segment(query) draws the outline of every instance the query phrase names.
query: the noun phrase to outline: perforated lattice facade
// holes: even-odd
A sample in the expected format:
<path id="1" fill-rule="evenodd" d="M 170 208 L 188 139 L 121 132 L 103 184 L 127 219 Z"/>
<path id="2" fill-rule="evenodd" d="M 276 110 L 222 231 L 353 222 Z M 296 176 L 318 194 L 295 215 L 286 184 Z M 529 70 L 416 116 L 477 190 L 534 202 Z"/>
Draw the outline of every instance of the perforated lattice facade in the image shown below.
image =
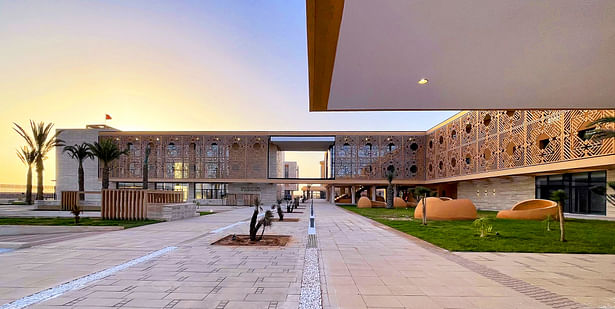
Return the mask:
<path id="1" fill-rule="evenodd" d="M 391 165 L 395 167 L 397 180 L 434 180 L 466 175 L 615 154 L 615 140 L 583 140 L 583 133 L 594 127 L 589 124 L 599 118 L 615 115 L 615 110 L 512 111 L 473 111 L 464 113 L 440 126 L 425 133 L 409 133 L 387 132 L 366 134 L 356 133 L 338 134 L 332 131 L 326 134 L 335 136 L 332 167 L 335 179 L 374 180 L 380 181 L 386 178 L 386 170 Z M 260 134 L 251 135 L 245 132 L 241 135 L 134 134 L 122 132 L 106 134 L 100 138 L 112 138 L 123 149 L 128 148 L 131 153 L 114 163 L 111 177 L 125 179 L 141 179 L 143 158 L 147 145 L 151 148 L 149 163 L 149 179 L 267 179 L 268 151 L 268 136 Z M 603 127 L 613 129 L 613 124 Z M 310 131 L 304 135 L 314 135 Z"/>

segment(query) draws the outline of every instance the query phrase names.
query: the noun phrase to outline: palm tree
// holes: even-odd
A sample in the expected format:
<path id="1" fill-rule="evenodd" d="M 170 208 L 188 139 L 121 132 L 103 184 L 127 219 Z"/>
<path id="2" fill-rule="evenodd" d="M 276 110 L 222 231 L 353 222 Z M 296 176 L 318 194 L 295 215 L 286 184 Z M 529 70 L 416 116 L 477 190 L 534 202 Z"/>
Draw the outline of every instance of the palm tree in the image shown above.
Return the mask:
<path id="1" fill-rule="evenodd" d="M 565 219 L 563 211 L 563 204 L 567 197 L 567 195 L 565 191 L 560 189 L 552 192 L 550 198 L 558 204 L 558 213 L 560 225 L 560 239 L 561 243 L 566 241 L 565 236 L 565 232 L 564 223 Z"/>
<path id="2" fill-rule="evenodd" d="M 85 143 L 80 144 L 82 145 L 65 146 L 62 151 L 68 153 L 70 157 L 78 161 L 78 183 L 79 191 L 81 192 L 85 191 L 84 186 L 84 178 L 83 161 L 87 159 L 93 159 L 94 157 L 87 144 Z M 80 200 L 84 200 L 84 194 L 80 192 L 79 197 Z"/>
<path id="3" fill-rule="evenodd" d="M 17 155 L 22 162 L 28 167 L 27 177 L 26 192 L 26 203 L 30 205 L 32 202 L 32 166 L 35 162 L 37 157 L 37 150 L 24 146 L 19 150 L 17 151 Z"/>
<path id="4" fill-rule="evenodd" d="M 416 186 L 414 190 L 414 196 L 418 199 L 423 202 L 422 209 L 422 223 L 423 225 L 427 225 L 427 214 L 426 207 L 427 205 L 426 198 L 432 194 L 432 190 L 428 188 L 420 186 Z"/>
<path id="5" fill-rule="evenodd" d="M 54 125 L 52 122 L 45 125 L 44 121 L 37 124 L 31 120 L 30 122 L 31 130 L 31 135 L 28 134 L 21 126 L 14 122 L 15 127 L 14 129 L 26 142 L 30 148 L 36 150 L 37 156 L 35 161 L 36 165 L 37 179 L 37 189 L 36 200 L 43 200 L 43 177 L 44 165 L 43 161 L 47 159 L 47 155 L 55 146 L 63 146 L 63 141 L 57 138 L 61 131 L 59 130 L 53 135 L 51 131 Z"/>
<path id="6" fill-rule="evenodd" d="M 118 159 L 123 155 L 127 155 L 129 150 L 128 149 L 122 150 L 110 139 L 103 139 L 99 142 L 95 142 L 92 144 L 87 144 L 88 147 L 92 154 L 99 159 L 103 163 L 102 180 L 102 189 L 108 189 L 109 185 L 109 180 L 110 164 L 114 161 Z"/>
<path id="7" fill-rule="evenodd" d="M 149 163 L 149 157 L 151 153 L 151 149 L 149 145 L 147 145 L 145 150 L 143 166 L 142 167 L 142 188 L 146 190 L 148 189 Z"/>
<path id="8" fill-rule="evenodd" d="M 386 208 L 390 209 L 394 208 L 394 191 L 393 187 L 392 182 L 395 176 L 395 168 L 392 164 L 387 167 L 386 173 L 386 177 L 388 182 L 387 190 L 386 203 Z"/>
<path id="9" fill-rule="evenodd" d="M 615 137 L 615 130 L 611 129 L 600 129 L 596 128 L 596 129 L 591 130 L 584 135 L 584 139 L 594 139 L 601 140 Z M 611 116 L 607 117 L 601 118 L 590 123 L 590 126 L 615 124 L 615 117 Z"/>

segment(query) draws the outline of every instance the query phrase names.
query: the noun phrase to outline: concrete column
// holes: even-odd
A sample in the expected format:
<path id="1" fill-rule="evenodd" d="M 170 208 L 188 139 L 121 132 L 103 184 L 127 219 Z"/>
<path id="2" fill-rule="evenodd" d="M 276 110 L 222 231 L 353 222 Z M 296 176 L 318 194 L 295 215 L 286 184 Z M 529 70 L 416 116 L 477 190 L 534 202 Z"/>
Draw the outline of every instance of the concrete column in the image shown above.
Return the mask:
<path id="1" fill-rule="evenodd" d="M 195 187 L 195 183 L 191 182 L 189 183 L 188 184 L 188 201 L 191 201 L 195 199 L 195 193 L 194 195 Z"/>
<path id="2" fill-rule="evenodd" d="M 371 199 L 372 201 L 376 201 L 376 186 L 371 186 L 370 191 L 371 189 Z"/>
<path id="3" fill-rule="evenodd" d="M 351 186 L 351 191 L 350 189 L 351 195 L 351 203 L 354 204 L 356 203 L 356 188 L 355 186 Z"/>
<path id="4" fill-rule="evenodd" d="M 333 184 L 331 187 L 330 201 L 331 203 L 335 203 L 335 187 Z"/>
<path id="5" fill-rule="evenodd" d="M 394 191 L 394 197 L 397 197 L 398 195 L 398 190 L 397 185 L 393 185 Z"/>

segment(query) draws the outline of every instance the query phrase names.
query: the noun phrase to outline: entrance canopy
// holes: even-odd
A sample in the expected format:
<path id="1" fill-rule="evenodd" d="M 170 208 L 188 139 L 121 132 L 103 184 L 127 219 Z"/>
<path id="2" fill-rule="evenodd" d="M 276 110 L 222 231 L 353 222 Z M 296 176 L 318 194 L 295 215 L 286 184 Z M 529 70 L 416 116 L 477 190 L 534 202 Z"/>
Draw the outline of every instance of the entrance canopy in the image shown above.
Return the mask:
<path id="1" fill-rule="evenodd" d="M 271 143 L 278 146 L 280 151 L 327 151 L 330 146 L 334 145 L 335 140 L 335 136 L 273 136 L 269 139 Z"/>
<path id="2" fill-rule="evenodd" d="M 327 1 L 307 0 L 307 28 L 311 111 L 403 110 L 544 109 L 607 109 L 615 107 L 615 1 L 544 0 L 538 1 L 494 0 L 403 0 L 333 0 Z"/>

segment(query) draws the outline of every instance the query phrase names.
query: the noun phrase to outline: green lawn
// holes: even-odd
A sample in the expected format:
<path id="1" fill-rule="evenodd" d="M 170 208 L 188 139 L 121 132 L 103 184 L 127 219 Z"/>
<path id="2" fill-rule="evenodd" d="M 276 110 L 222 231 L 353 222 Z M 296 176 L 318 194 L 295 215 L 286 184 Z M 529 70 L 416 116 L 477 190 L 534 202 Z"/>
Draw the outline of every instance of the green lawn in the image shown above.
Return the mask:
<path id="1" fill-rule="evenodd" d="M 199 213 L 200 217 L 201 216 L 214 214 L 216 212 L 206 211 L 202 211 L 200 212 Z"/>
<path id="2" fill-rule="evenodd" d="M 73 218 L 62 218 L 58 217 L 52 218 L 14 218 L 4 217 L 0 219 L 0 225 L 34 225 L 57 226 L 75 226 Z M 163 221 L 153 220 L 130 221 L 112 220 L 103 220 L 99 218 L 80 218 L 79 226 L 122 226 L 125 228 L 129 228 L 161 222 Z"/>
<path id="3" fill-rule="evenodd" d="M 422 226 L 420 220 L 403 221 L 403 218 L 412 218 L 414 210 L 410 209 L 358 208 L 350 206 L 339 206 L 406 233 L 414 236 L 451 251 L 479 251 L 517 252 L 582 253 L 604 253 L 615 254 L 615 222 L 609 221 L 570 219 L 566 219 L 566 237 L 568 241 L 563 243 L 559 241 L 559 222 L 555 221 L 551 222 L 551 231 L 547 231 L 545 222 L 537 221 L 495 219 L 496 212 L 486 211 L 479 211 L 478 216 L 490 218 L 493 229 L 492 234 L 487 237 L 481 238 L 478 230 L 472 225 L 472 221 L 429 221 L 427 226 Z M 402 220 L 390 220 L 396 218 L 402 218 Z"/>

